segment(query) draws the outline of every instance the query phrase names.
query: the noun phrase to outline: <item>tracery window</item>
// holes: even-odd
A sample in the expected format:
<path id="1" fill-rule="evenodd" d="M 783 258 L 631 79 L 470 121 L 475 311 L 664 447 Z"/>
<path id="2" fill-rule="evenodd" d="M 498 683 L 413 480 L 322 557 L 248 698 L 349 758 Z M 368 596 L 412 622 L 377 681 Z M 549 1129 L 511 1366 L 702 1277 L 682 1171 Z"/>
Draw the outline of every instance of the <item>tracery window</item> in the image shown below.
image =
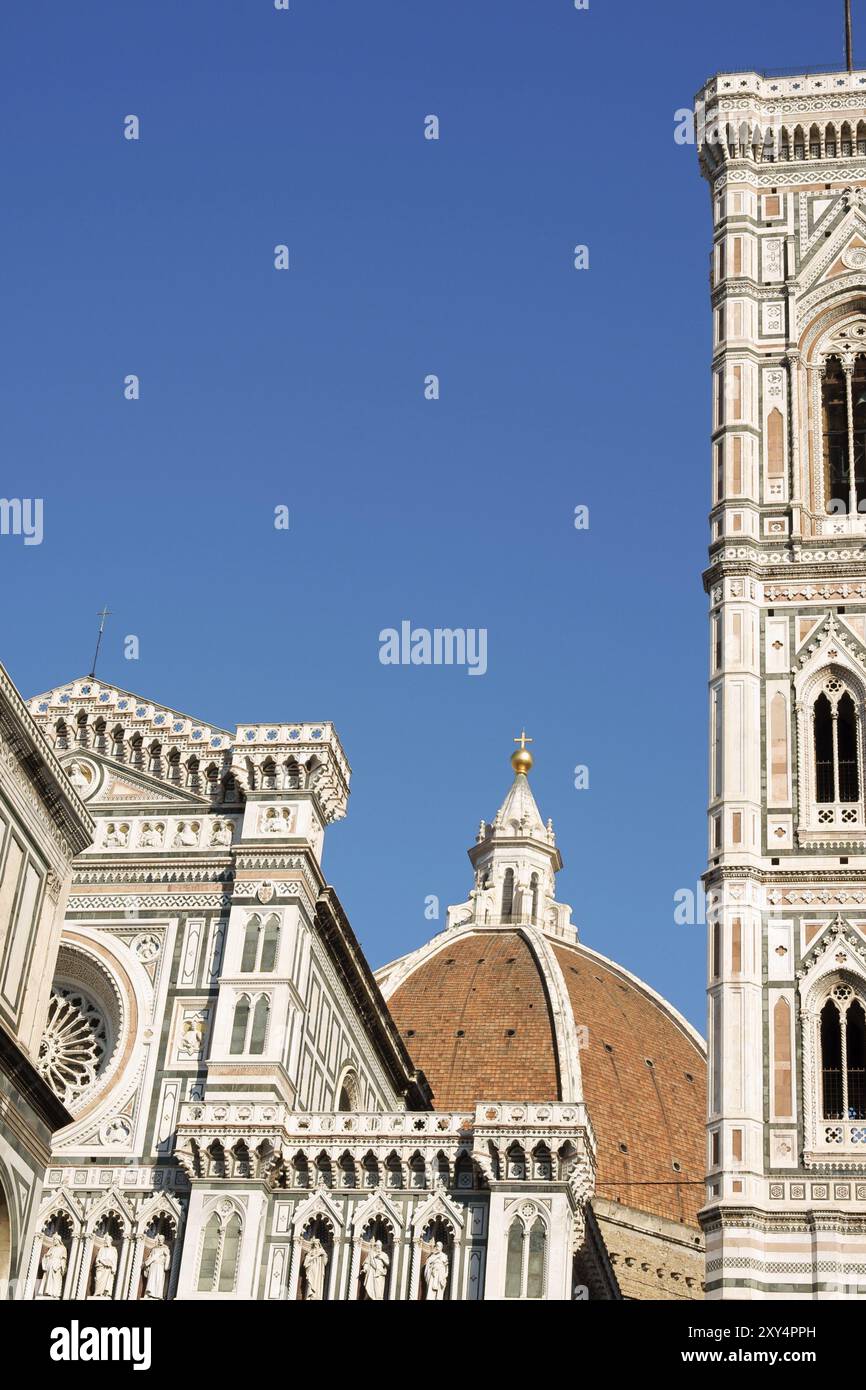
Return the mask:
<path id="1" fill-rule="evenodd" d="M 866 357 L 861 353 L 844 360 L 834 353 L 827 358 L 823 367 L 821 387 L 823 460 L 826 510 L 831 514 L 866 513 Z"/>
<path id="2" fill-rule="evenodd" d="M 860 821 L 862 785 L 859 716 L 854 696 L 837 674 L 830 672 L 812 706 L 812 738 L 814 762 L 814 796 L 818 807 L 817 824 L 852 824 Z"/>
<path id="3" fill-rule="evenodd" d="M 842 982 L 834 987 L 820 1013 L 820 1037 L 821 1117 L 826 1120 L 858 1121 L 866 1119 L 866 1014 L 863 1003 L 849 984 Z M 853 1129 L 851 1138 L 855 1142 L 866 1142 L 866 1129 Z"/>
<path id="4" fill-rule="evenodd" d="M 505 1290 L 505 1299 L 539 1300 L 544 1298 L 547 1248 L 547 1228 L 540 1214 L 535 1217 L 516 1215 L 510 1224 L 507 1241 Z"/>

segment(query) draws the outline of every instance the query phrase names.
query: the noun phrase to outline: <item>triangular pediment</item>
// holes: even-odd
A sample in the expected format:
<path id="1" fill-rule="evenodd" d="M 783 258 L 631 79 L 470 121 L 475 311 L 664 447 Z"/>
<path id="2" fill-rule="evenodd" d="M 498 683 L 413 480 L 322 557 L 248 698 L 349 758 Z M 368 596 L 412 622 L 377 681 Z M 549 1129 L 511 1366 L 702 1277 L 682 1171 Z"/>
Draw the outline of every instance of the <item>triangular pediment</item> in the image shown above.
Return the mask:
<path id="1" fill-rule="evenodd" d="M 837 276 L 866 268 L 866 207 L 851 201 L 845 193 L 836 197 L 817 225 L 815 236 L 800 262 L 797 279 L 801 295 L 806 295 L 819 284 Z"/>
<path id="2" fill-rule="evenodd" d="M 306 1199 L 300 1203 L 294 1216 L 292 1224 L 295 1231 L 300 1233 L 308 1222 L 318 1216 L 324 1217 L 330 1221 L 335 1232 L 343 1227 L 343 1215 L 325 1188 L 319 1188 Z"/>
<path id="3" fill-rule="evenodd" d="M 844 617 L 831 613 L 817 623 L 809 634 L 805 643 L 798 651 L 797 662 L 801 675 L 819 669 L 825 665 L 833 665 L 866 671 L 866 645 L 861 639 L 846 623 Z"/>
<path id="4" fill-rule="evenodd" d="M 179 1232 L 184 1220 L 184 1214 L 182 1209 L 170 1192 L 162 1191 L 154 1194 L 139 1210 L 136 1217 L 135 1232 L 140 1235 L 144 1235 L 152 1220 L 160 1216 L 166 1216 L 174 1227 L 175 1235 Z"/>
<path id="5" fill-rule="evenodd" d="M 187 805 L 191 802 L 206 806 L 207 798 L 186 788 L 175 788 L 143 771 L 133 770 L 91 751 L 70 750 L 59 755 L 61 764 L 81 797 L 92 811 L 104 806 L 118 809 L 123 806 L 151 805 Z"/>
<path id="6" fill-rule="evenodd" d="M 395 1232 L 402 1229 L 403 1223 L 402 1216 L 382 1186 L 378 1186 L 371 1194 L 367 1200 L 361 1203 L 354 1213 L 352 1219 L 352 1228 L 355 1234 L 361 1233 L 369 1221 L 378 1217 L 386 1217 L 392 1224 Z"/>
<path id="7" fill-rule="evenodd" d="M 118 1216 L 124 1226 L 124 1234 L 128 1235 L 132 1230 L 135 1222 L 135 1214 L 121 1191 L 117 1187 L 113 1187 L 105 1193 L 88 1212 L 85 1229 L 87 1234 L 93 1234 L 101 1219 L 109 1214 Z"/>
<path id="8" fill-rule="evenodd" d="M 832 970 L 860 976 L 866 979 L 866 945 L 861 934 L 841 914 L 837 914 L 813 940 L 804 956 L 797 974 L 801 994 L 805 999 L 816 982 Z"/>
<path id="9" fill-rule="evenodd" d="M 428 1199 L 415 1209 L 412 1219 L 412 1226 L 415 1233 L 420 1234 L 430 1221 L 439 1217 L 451 1222 L 456 1233 L 464 1226 L 463 1211 L 451 1198 L 446 1189 L 442 1186 L 433 1192 Z"/>

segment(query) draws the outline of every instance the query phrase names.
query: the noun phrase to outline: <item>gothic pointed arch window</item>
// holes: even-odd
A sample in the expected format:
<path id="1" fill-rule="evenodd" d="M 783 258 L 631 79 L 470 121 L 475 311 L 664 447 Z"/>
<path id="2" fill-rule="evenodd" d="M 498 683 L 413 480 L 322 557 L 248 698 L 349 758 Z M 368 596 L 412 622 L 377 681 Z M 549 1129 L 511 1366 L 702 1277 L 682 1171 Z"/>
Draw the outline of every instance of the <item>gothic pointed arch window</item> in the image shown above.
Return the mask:
<path id="1" fill-rule="evenodd" d="M 212 1212 L 204 1229 L 197 1285 L 199 1293 L 233 1293 L 236 1287 L 238 1263 L 242 1233 L 242 1223 L 238 1212 L 232 1212 L 225 1220 L 218 1212 Z"/>
<path id="2" fill-rule="evenodd" d="M 345 1113 L 359 1111 L 361 1107 L 360 1102 L 360 1090 L 357 1075 L 353 1069 L 349 1068 L 342 1076 L 338 1091 L 337 1111 Z"/>
<path id="3" fill-rule="evenodd" d="M 832 669 L 824 674 L 816 694 L 813 690 L 809 713 L 811 721 L 812 791 L 816 826 L 861 824 L 863 817 L 863 762 L 862 698 L 843 672 Z"/>
<path id="4" fill-rule="evenodd" d="M 822 382 L 822 429 L 826 510 L 835 514 L 847 511 L 849 490 L 848 461 L 848 417 L 846 381 L 840 358 L 834 355 L 828 358 L 825 365 Z"/>
<path id="5" fill-rule="evenodd" d="M 820 1013 L 820 1112 L 822 1120 L 856 1122 L 866 1120 L 866 1011 L 862 1000 L 851 985 L 841 981 L 834 986 Z M 866 1131 L 855 1126 L 852 1134 L 866 1143 Z"/>
<path id="6" fill-rule="evenodd" d="M 274 912 L 263 923 L 259 914 L 253 914 L 248 920 L 245 927 L 240 969 L 241 973 L 273 973 L 276 965 L 280 932 L 280 916 Z"/>
<path id="7" fill-rule="evenodd" d="M 254 914 L 246 923 L 240 969 L 242 973 L 250 973 L 255 971 L 258 955 L 261 926 L 260 918 Z"/>
<path id="8" fill-rule="evenodd" d="M 530 1204 L 526 1211 L 514 1216 L 508 1229 L 506 1249 L 505 1299 L 542 1300 L 545 1296 L 548 1236 L 546 1223 Z"/>
<path id="9" fill-rule="evenodd" d="M 230 1044 L 230 1054 L 235 1055 L 243 1053 L 246 1047 L 246 1040 L 248 1031 L 250 1014 L 250 1001 L 248 996 L 242 995 L 238 1000 L 235 1007 Z"/>
<path id="10" fill-rule="evenodd" d="M 249 1047 L 250 1055 L 260 1055 L 264 1053 L 268 1027 L 270 1004 L 268 996 L 262 995 L 257 1000 L 253 1011 Z"/>
<path id="11" fill-rule="evenodd" d="M 812 492 L 815 510 L 831 520 L 822 520 L 818 528 L 822 535 L 862 531 L 866 518 L 866 311 L 866 298 L 862 294 L 837 308 L 827 323 L 828 314 L 820 317 L 804 337 L 804 360 L 810 369 L 811 391 L 810 417 L 812 421 L 810 451 L 815 461 Z"/>
<path id="12" fill-rule="evenodd" d="M 198 1292 L 213 1292 L 217 1267 L 222 1226 L 218 1213 L 213 1213 L 208 1220 L 205 1229 L 199 1266 L 198 1287 Z"/>
<path id="13" fill-rule="evenodd" d="M 265 923 L 262 936 L 261 954 L 259 964 L 260 973 L 271 973 L 275 970 L 279 942 L 280 926 L 280 918 L 275 914 L 271 914 Z"/>
<path id="14" fill-rule="evenodd" d="M 853 467 L 856 490 L 858 512 L 866 512 L 866 355 L 860 354 L 855 358 L 851 384 L 851 407 L 853 442 Z"/>
<path id="15" fill-rule="evenodd" d="M 221 1293 L 230 1293 L 235 1289 L 242 1228 L 241 1217 L 235 1212 L 230 1218 L 225 1227 L 219 1269 L 217 1291 Z"/>

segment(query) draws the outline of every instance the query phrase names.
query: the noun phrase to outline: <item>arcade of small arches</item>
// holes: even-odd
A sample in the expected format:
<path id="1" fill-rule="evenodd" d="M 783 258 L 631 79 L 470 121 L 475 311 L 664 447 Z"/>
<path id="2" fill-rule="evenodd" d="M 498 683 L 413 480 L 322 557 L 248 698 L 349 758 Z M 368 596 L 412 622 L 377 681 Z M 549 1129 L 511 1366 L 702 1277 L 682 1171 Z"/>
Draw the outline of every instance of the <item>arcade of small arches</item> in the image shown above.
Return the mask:
<path id="1" fill-rule="evenodd" d="M 708 143 L 715 152 L 732 159 L 749 159 L 756 163 L 767 163 L 848 158 L 855 154 L 866 155 L 866 120 L 850 121 L 841 122 L 813 123 L 808 126 L 744 121 L 715 123 L 708 133 Z"/>
<path id="2" fill-rule="evenodd" d="M 194 750 L 186 755 L 176 746 L 167 746 L 157 737 L 145 743 L 145 736 L 139 731 L 131 733 L 120 723 L 110 729 L 105 718 L 99 715 L 91 724 L 89 713 L 82 709 L 73 724 L 60 717 L 53 727 L 54 746 L 58 753 L 89 750 L 194 792 L 208 796 L 214 802 L 238 802 L 241 794 L 230 754 L 220 762 L 211 760 L 205 763 Z M 303 762 L 291 756 L 280 762 L 269 756 L 259 761 L 249 757 L 243 759 L 243 783 L 247 790 L 303 790 L 312 787 L 323 764 L 315 753 Z"/>

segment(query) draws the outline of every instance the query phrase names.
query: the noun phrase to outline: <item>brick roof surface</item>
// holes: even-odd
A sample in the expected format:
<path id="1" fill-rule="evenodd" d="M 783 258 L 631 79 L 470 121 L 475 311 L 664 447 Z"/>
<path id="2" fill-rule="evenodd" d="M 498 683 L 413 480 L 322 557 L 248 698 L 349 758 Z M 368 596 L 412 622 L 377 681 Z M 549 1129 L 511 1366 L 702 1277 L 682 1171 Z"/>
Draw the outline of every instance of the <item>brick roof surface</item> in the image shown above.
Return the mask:
<path id="1" fill-rule="evenodd" d="M 706 1096 L 706 1060 L 700 1048 L 671 1014 L 633 982 L 578 947 L 553 947 L 568 989 L 576 1024 L 589 1030 L 580 1054 L 584 1093 L 598 1145 L 598 1191 L 601 1196 L 647 1212 L 697 1226 L 697 1213 L 704 1202 Z"/>
<path id="2" fill-rule="evenodd" d="M 389 1000 L 390 1009 L 415 1064 L 424 1071 L 433 1091 L 435 1108 L 446 1110 L 474 1109 L 476 1101 L 496 1098 L 546 1102 L 559 1097 L 556 1050 L 546 989 L 532 950 L 519 932 L 507 931 L 465 936 L 449 944 L 411 973 Z"/>
<path id="3" fill-rule="evenodd" d="M 582 1043 L 580 1058 L 584 1093 L 598 1145 L 598 1194 L 655 1215 L 697 1226 L 697 1212 L 704 1201 L 706 1064 L 703 1052 L 676 1017 L 634 981 L 580 946 L 551 943 L 565 980 Z M 391 1012 L 416 1065 L 427 1074 L 438 1110 L 472 1109 L 481 1100 L 543 1101 L 560 1098 L 557 1050 L 544 978 L 532 948 L 517 930 L 462 935 L 419 964 L 388 999 Z"/>

